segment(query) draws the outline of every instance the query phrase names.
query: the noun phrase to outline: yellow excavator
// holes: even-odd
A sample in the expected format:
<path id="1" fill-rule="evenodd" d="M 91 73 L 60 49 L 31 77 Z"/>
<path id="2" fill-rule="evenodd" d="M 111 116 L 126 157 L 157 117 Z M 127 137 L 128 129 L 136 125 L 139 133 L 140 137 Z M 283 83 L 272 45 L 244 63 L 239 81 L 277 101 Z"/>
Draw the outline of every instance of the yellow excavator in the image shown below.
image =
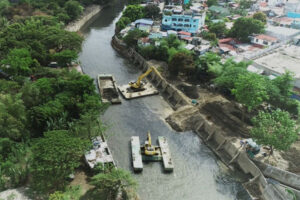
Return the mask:
<path id="1" fill-rule="evenodd" d="M 152 145 L 150 130 L 149 132 L 148 130 L 147 139 L 145 142 L 144 149 L 144 154 L 148 156 L 152 156 L 161 154 L 160 153 L 160 151 L 159 147 L 155 146 Z"/>
<path id="2" fill-rule="evenodd" d="M 147 76 L 152 72 L 154 71 L 157 74 L 159 74 L 156 68 L 152 66 L 151 66 L 146 72 L 139 76 L 137 81 L 135 82 L 130 82 L 129 84 L 130 88 L 134 91 L 140 91 L 145 90 L 144 85 L 143 81 L 142 83 L 142 79 L 143 79 Z"/>

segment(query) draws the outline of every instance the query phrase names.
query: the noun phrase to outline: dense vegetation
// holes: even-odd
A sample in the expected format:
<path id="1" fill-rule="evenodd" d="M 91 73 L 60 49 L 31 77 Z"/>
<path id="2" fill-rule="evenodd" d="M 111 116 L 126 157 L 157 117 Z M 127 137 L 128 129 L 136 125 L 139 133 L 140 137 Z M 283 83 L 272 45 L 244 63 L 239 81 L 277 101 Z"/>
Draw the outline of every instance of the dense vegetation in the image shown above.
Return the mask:
<path id="1" fill-rule="evenodd" d="M 108 1 L 100 0 L 62 1 L 58 0 L 42 1 L 21 0 L 16 3 L 11 3 L 5 0 L 0 0 L 0 137 L 0 190 L 25 185 L 29 186 L 34 198 L 45 199 L 51 194 L 50 199 L 68 199 L 79 194 L 81 190 L 77 187 L 66 187 L 69 183 L 69 176 L 74 173 L 77 168 L 83 164 L 82 157 L 86 150 L 90 148 L 92 137 L 103 133 L 103 127 L 99 118 L 99 113 L 107 107 L 101 103 L 95 89 L 94 81 L 88 76 L 69 69 L 70 65 L 76 60 L 81 48 L 83 38 L 76 33 L 72 33 L 64 30 L 64 24 L 77 18 L 82 12 L 84 7 L 92 3 L 104 3 Z M 59 68 L 48 68 L 49 62 L 57 62 Z"/>

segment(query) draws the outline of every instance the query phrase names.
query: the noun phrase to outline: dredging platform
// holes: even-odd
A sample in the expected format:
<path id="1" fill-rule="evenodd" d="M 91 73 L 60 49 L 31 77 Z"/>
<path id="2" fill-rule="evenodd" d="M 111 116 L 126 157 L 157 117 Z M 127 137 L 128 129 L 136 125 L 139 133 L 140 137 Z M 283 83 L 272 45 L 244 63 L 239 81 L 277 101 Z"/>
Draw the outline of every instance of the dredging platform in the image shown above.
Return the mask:
<path id="1" fill-rule="evenodd" d="M 168 172 L 172 172 L 174 168 L 173 162 L 171 156 L 171 155 L 167 141 L 165 137 L 161 136 L 158 137 L 158 142 L 159 146 L 152 145 L 151 142 L 151 137 L 150 132 L 148 132 L 147 141 L 146 139 L 145 144 L 141 145 L 140 146 L 140 141 L 138 136 L 132 136 L 131 138 L 131 142 L 132 158 L 133 168 L 135 172 L 141 172 L 143 169 L 143 162 L 162 161 L 163 165 L 164 171 Z"/>

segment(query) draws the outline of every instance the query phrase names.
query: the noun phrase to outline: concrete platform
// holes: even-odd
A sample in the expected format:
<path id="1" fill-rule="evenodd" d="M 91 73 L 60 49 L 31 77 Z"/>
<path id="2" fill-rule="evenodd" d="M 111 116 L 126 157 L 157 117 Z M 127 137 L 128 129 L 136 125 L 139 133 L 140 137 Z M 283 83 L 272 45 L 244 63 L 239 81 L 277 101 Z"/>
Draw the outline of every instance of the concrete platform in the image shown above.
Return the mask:
<path id="1" fill-rule="evenodd" d="M 164 168 L 165 171 L 172 172 L 174 168 L 173 161 L 172 161 L 170 152 L 168 144 L 166 138 L 162 136 L 160 136 L 158 137 L 158 141 L 161 151 L 162 155 L 162 159 Z"/>
<path id="2" fill-rule="evenodd" d="M 118 87 L 119 90 L 123 96 L 126 100 L 137 98 L 153 95 L 155 95 L 159 93 L 158 91 L 151 83 L 147 82 L 144 86 L 145 90 L 137 92 L 133 92 L 130 88 L 128 84 L 121 86 Z"/>
<path id="3" fill-rule="evenodd" d="M 143 166 L 141 153 L 140 148 L 140 141 L 138 136 L 132 136 L 131 139 L 132 156 L 132 158 L 133 168 L 135 172 L 139 172 L 143 170 Z"/>

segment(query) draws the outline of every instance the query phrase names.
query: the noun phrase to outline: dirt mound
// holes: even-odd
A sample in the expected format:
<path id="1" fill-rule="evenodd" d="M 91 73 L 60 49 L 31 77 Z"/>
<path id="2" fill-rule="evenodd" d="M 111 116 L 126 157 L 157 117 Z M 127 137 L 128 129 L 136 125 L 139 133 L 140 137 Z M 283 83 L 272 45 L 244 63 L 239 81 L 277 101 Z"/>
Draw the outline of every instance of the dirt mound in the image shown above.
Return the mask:
<path id="1" fill-rule="evenodd" d="M 171 115 L 166 118 L 166 122 L 169 123 L 172 128 L 178 132 L 194 130 L 193 129 L 196 123 L 195 122 L 199 120 L 197 119 L 201 116 L 200 115 L 198 108 L 194 106 L 184 106 L 171 114 Z"/>
<path id="2" fill-rule="evenodd" d="M 229 102 L 211 102 L 203 105 L 200 111 L 202 113 L 208 116 L 210 120 L 220 127 L 222 127 L 226 135 L 230 136 L 239 137 L 250 137 L 247 126 L 246 126 L 244 122 L 241 121 L 241 116 L 240 113 L 242 112 L 231 103 Z"/>
<path id="3" fill-rule="evenodd" d="M 289 150 L 285 152 L 282 152 L 281 155 L 284 159 L 288 161 L 289 163 L 288 171 L 295 173 L 300 175 L 300 141 L 296 141 Z"/>
<path id="4" fill-rule="evenodd" d="M 181 91 L 187 96 L 192 99 L 198 99 L 199 97 L 198 91 L 197 90 L 197 86 L 185 83 L 181 83 L 177 85 L 176 84 L 176 88 L 177 88 Z"/>

